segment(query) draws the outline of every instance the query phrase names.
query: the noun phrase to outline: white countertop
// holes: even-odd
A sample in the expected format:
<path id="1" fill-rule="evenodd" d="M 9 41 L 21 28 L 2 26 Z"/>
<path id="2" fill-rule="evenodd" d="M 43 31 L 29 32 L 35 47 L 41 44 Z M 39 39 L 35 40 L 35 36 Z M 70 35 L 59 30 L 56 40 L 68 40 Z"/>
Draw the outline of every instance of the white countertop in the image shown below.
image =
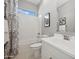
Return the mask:
<path id="1" fill-rule="evenodd" d="M 64 52 L 73 57 L 75 57 L 75 37 L 71 37 L 70 40 L 65 40 L 62 38 L 57 37 L 59 38 L 56 37 L 49 37 L 47 38 L 43 38 L 42 41 L 46 42 L 59 49 Z"/>

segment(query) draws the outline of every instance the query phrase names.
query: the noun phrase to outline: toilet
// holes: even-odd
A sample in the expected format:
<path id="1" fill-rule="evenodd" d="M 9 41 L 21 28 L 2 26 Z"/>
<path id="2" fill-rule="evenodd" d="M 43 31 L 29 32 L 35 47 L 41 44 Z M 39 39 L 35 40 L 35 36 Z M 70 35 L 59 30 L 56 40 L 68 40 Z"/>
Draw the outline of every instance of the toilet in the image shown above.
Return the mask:
<path id="1" fill-rule="evenodd" d="M 41 39 L 39 41 L 39 42 L 34 43 L 30 45 L 30 49 L 31 48 L 33 52 L 32 56 L 33 55 L 32 57 L 34 57 L 34 59 L 40 59 L 41 57 L 41 48 L 42 46 Z M 40 35 L 39 38 L 43 38 L 49 37 L 46 35 Z"/>
<path id="2" fill-rule="evenodd" d="M 31 48 L 33 52 L 32 56 L 33 55 L 32 57 L 35 59 L 40 59 L 41 57 L 41 48 L 42 44 L 40 43 L 34 43 L 30 45 L 30 49 Z"/>

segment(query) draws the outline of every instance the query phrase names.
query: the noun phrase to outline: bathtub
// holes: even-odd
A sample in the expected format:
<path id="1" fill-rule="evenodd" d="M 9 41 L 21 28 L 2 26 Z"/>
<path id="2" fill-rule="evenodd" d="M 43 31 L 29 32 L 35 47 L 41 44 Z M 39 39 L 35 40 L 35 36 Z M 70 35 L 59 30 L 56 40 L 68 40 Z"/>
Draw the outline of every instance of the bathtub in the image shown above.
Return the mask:
<path id="1" fill-rule="evenodd" d="M 41 56 L 42 54 L 42 59 L 75 59 L 75 37 L 73 36 L 69 37 L 69 40 L 66 40 L 62 37 L 57 37 L 59 36 L 55 37 L 57 36 L 54 37 L 42 38 L 42 52 Z"/>

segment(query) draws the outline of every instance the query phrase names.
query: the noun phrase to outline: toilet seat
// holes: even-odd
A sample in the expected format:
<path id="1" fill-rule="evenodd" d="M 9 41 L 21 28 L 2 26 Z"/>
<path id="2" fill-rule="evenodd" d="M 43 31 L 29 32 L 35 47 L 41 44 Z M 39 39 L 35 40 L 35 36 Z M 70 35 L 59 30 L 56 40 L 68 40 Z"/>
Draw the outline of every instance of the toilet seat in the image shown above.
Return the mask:
<path id="1" fill-rule="evenodd" d="M 42 47 L 40 46 L 43 44 L 40 43 L 35 43 L 29 46 L 32 48 Z"/>

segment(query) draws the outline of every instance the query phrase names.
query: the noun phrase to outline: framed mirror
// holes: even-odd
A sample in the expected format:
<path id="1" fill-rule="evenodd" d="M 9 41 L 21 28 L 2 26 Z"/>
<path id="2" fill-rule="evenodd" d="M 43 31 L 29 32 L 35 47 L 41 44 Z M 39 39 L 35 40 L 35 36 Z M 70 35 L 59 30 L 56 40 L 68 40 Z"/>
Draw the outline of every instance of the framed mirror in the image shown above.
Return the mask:
<path id="1" fill-rule="evenodd" d="M 50 13 L 46 13 L 44 17 L 44 27 L 50 27 Z"/>
<path id="2" fill-rule="evenodd" d="M 61 17 L 63 18 L 59 18 L 59 25 L 66 25 L 66 17 Z"/>
<path id="3" fill-rule="evenodd" d="M 59 27 L 58 25 L 59 29 L 58 31 L 61 32 L 66 32 L 66 17 L 63 17 L 59 18 L 58 22 L 59 20 Z"/>

